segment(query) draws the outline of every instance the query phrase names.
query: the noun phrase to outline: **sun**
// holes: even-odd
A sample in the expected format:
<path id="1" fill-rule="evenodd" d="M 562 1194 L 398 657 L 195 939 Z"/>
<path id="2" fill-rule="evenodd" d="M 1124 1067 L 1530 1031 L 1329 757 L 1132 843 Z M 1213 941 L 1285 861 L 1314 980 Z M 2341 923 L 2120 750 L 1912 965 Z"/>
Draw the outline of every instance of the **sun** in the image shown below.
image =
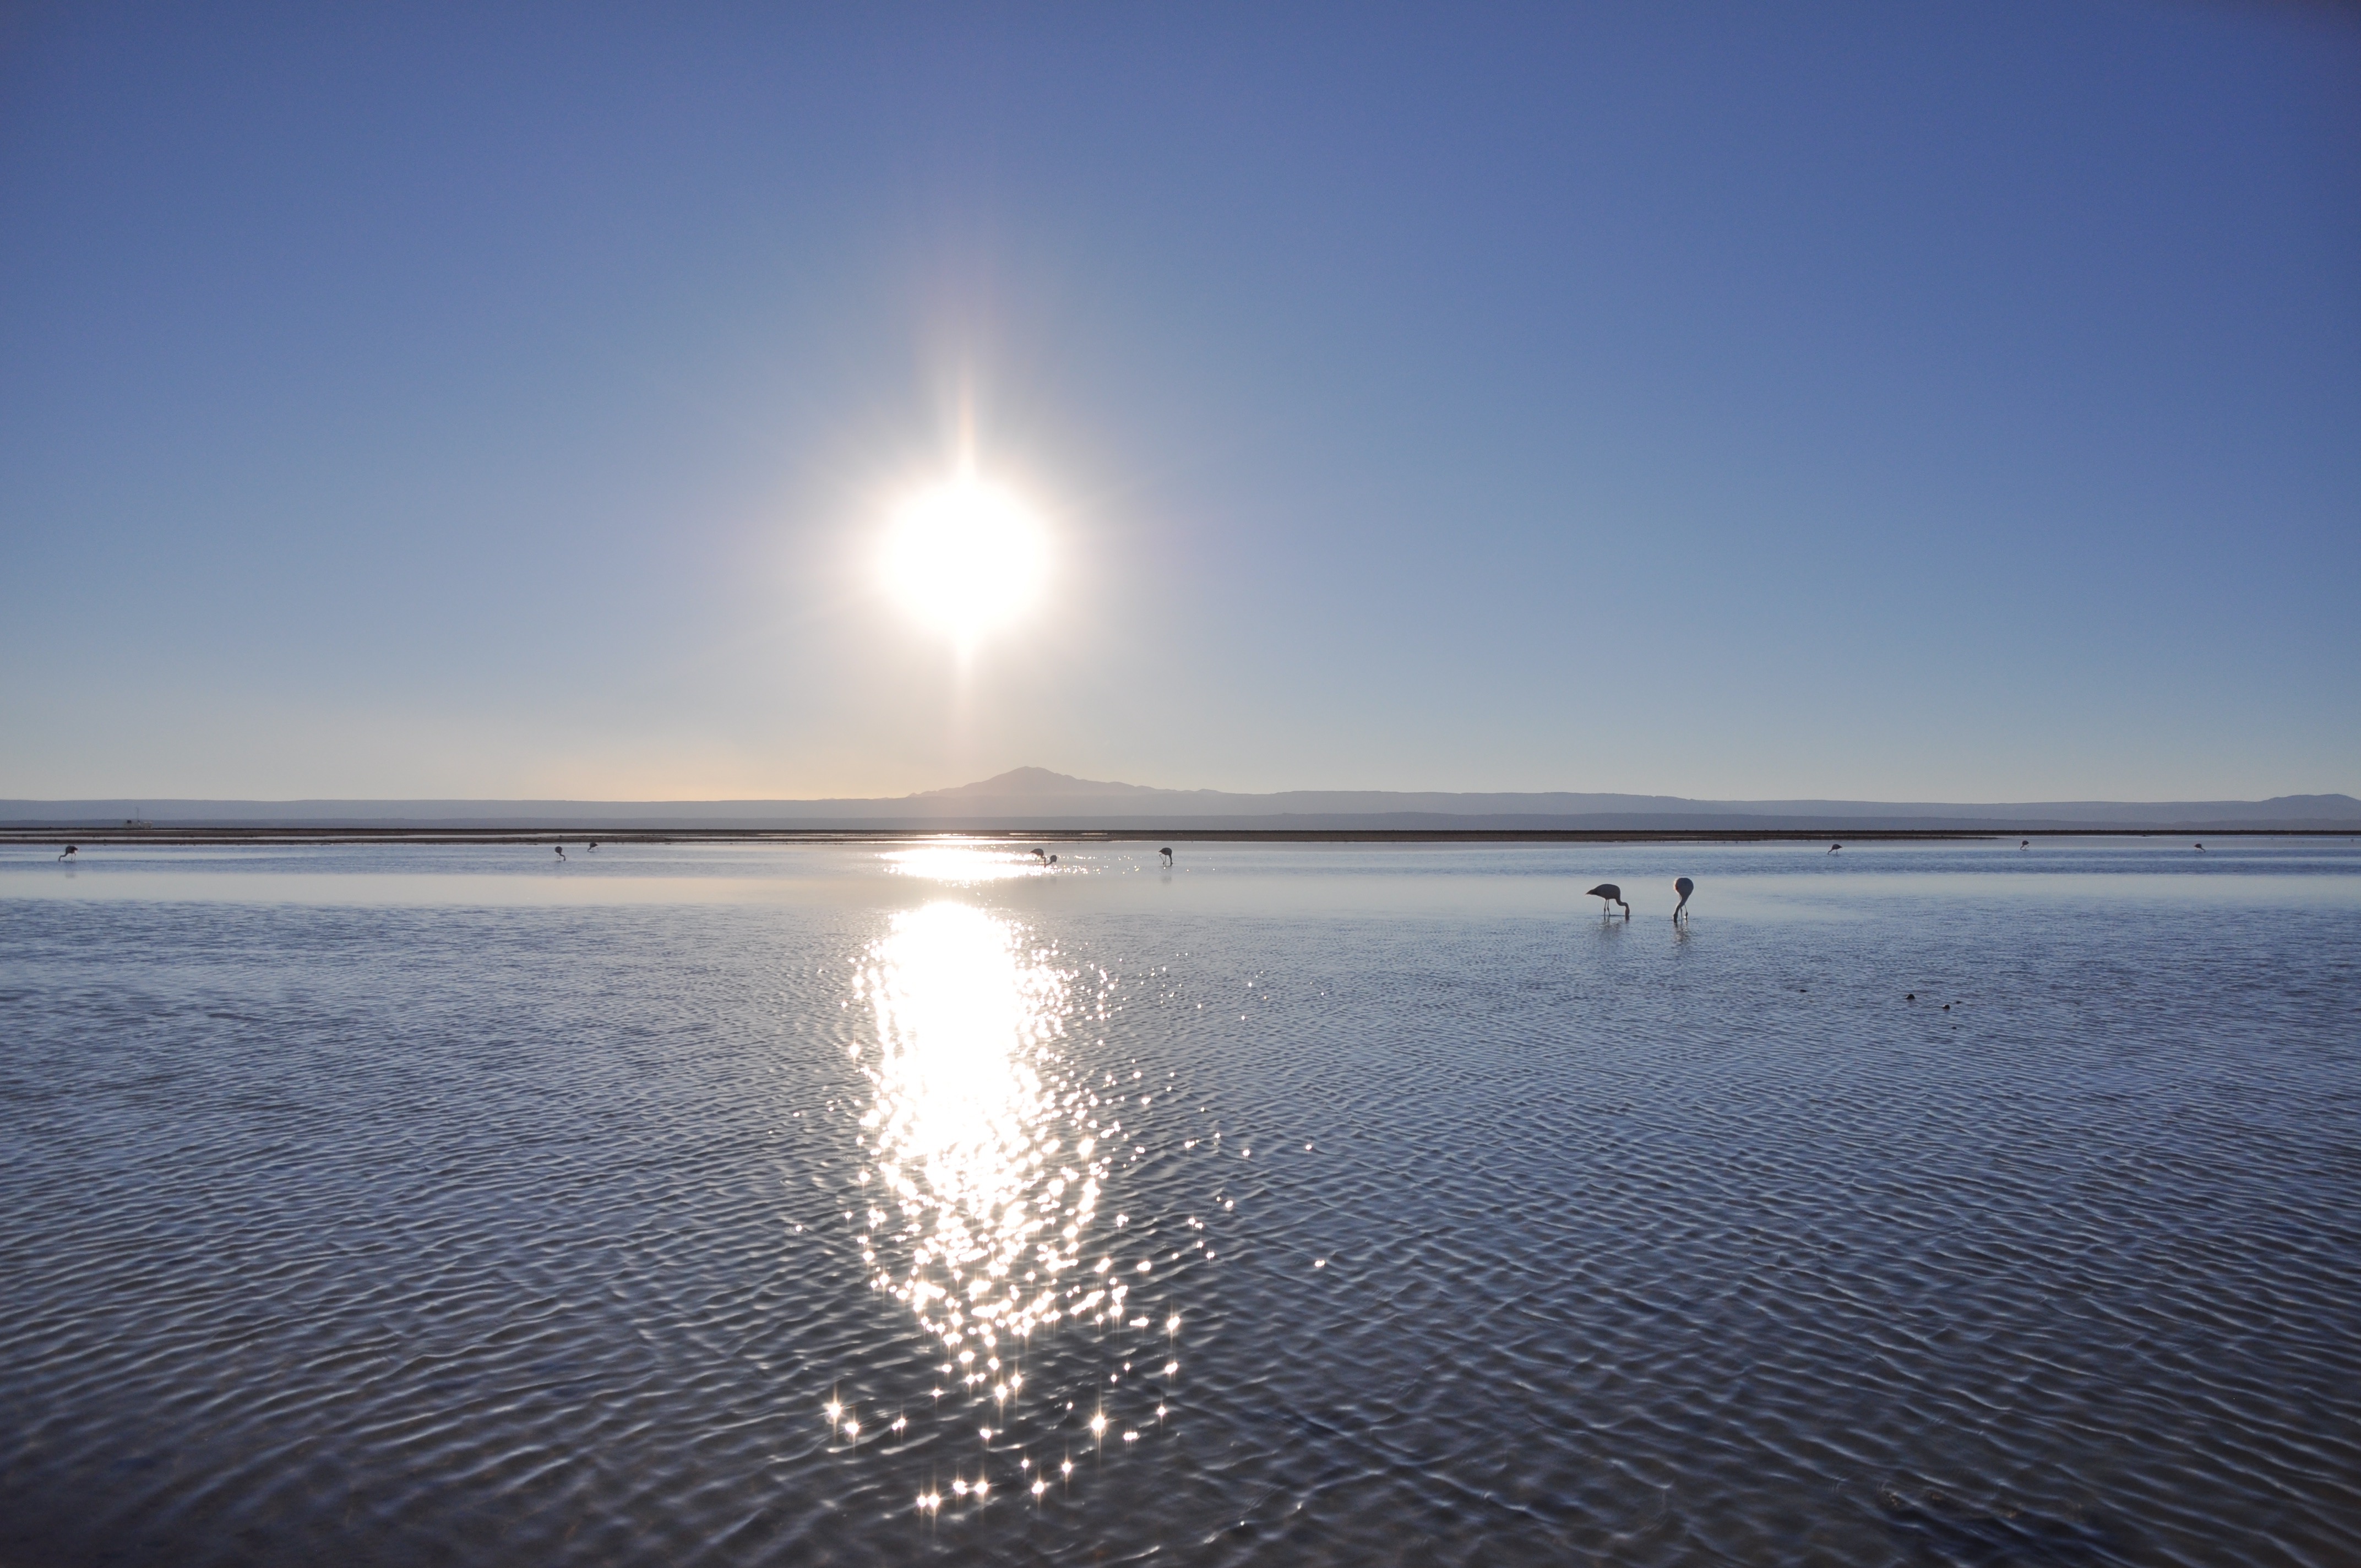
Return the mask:
<path id="1" fill-rule="evenodd" d="M 1022 615 L 1038 597 L 1049 562 L 1046 534 L 1035 514 L 1007 491 L 968 476 L 910 498 L 895 514 L 884 552 L 884 576 L 889 590 L 917 620 L 964 650 Z"/>

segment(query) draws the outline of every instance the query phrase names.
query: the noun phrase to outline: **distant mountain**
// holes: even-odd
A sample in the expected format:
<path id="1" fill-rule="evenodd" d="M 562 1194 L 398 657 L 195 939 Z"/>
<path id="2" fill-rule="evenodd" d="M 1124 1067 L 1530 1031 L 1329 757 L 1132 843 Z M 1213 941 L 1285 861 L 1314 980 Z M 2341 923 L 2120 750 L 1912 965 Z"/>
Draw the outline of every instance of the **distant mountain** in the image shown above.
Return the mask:
<path id="1" fill-rule="evenodd" d="M 1719 801 L 1627 794 L 1296 791 L 1256 795 L 1086 780 L 1026 766 L 968 784 L 883 799 L 609 802 L 550 800 L 0 801 L 0 825 L 17 828 L 117 826 L 137 817 L 163 828 L 238 826 L 704 829 L 931 828 L 1030 832 L 1061 828 L 1320 830 L 1868 831 L 1884 829 L 1990 831 L 2088 828 L 2213 831 L 2242 829 L 2361 830 L 2361 801 L 2345 794 L 2291 795 L 2254 802 L 1901 803 L 1828 800 Z"/>
<path id="2" fill-rule="evenodd" d="M 976 783 L 918 793 L 905 799 L 918 801 L 999 798 L 1138 797 L 1188 795 L 1192 796 L 1214 794 L 1209 791 L 1181 792 L 1135 784 L 1084 780 L 1027 765 Z"/>

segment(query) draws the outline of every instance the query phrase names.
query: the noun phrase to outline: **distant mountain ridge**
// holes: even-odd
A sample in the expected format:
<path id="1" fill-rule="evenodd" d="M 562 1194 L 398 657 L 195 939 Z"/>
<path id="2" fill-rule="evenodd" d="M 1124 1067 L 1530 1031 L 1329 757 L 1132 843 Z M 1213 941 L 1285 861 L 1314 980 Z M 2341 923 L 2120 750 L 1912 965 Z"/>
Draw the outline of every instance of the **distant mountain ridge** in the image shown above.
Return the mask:
<path id="1" fill-rule="evenodd" d="M 1209 791 L 1178 791 L 1151 786 L 1082 779 L 1035 766 L 1022 766 L 980 782 L 922 792 L 903 798 L 913 800 L 961 799 L 982 796 L 1005 797 L 1025 796 L 1104 796 L 1130 798 L 1149 795 L 1202 795 L 1219 793 Z"/>
<path id="2" fill-rule="evenodd" d="M 0 801 L 0 825 L 17 828 L 117 826 L 133 817 L 166 827 L 608 828 L 615 829 L 911 828 L 1048 831 L 1059 828 L 1157 829 L 1744 831 L 1922 829 L 1979 831 L 2073 828 L 2361 830 L 2361 800 L 2341 794 L 2287 795 L 2261 801 L 2159 802 L 1912 803 L 1800 799 L 1738 801 L 1610 793 L 1299 791 L 1257 794 L 1175 789 L 1078 778 L 1037 767 L 1021 767 L 982 781 L 893 798 L 641 802 L 542 800 L 149 800 Z"/>

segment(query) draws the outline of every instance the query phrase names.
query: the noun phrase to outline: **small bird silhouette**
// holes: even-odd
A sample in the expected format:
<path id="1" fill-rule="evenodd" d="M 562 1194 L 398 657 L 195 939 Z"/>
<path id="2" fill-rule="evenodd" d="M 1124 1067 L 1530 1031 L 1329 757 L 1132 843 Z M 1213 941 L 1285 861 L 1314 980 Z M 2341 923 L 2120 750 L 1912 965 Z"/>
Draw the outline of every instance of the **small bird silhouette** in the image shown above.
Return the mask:
<path id="1" fill-rule="evenodd" d="M 554 846 L 555 852 L 557 857 L 562 860 L 566 858 L 564 850 L 562 845 Z"/>
<path id="2" fill-rule="evenodd" d="M 58 858 L 60 862 L 74 858 L 78 851 L 77 846 L 68 844 Z"/>
<path id="3" fill-rule="evenodd" d="M 1165 868 L 1170 869 L 1173 863 L 1173 850 L 1168 846 L 1159 850 Z"/>
<path id="4" fill-rule="evenodd" d="M 1610 913 L 1609 906 L 1620 904 L 1623 907 L 1626 920 L 1631 917 L 1631 906 L 1622 897 L 1619 884 L 1609 883 L 1600 883 L 1589 890 L 1587 895 L 1602 897 L 1602 914 Z"/>
<path id="5" fill-rule="evenodd" d="M 598 841 L 594 840 L 589 842 L 588 847 L 589 850 L 595 851 L 599 846 Z"/>
<path id="6" fill-rule="evenodd" d="M 1840 843 L 1832 843 L 1828 853 L 1833 854 L 1840 851 L 1843 847 Z"/>
<path id="7" fill-rule="evenodd" d="M 2194 846 L 2195 850 L 2201 852 L 2204 850 L 2205 847 L 2202 842 L 2197 842 Z"/>
<path id="8" fill-rule="evenodd" d="M 1037 846 L 1031 851 L 1038 861 L 1044 865 L 1049 864 L 1049 857 L 1044 849 Z"/>
<path id="9" fill-rule="evenodd" d="M 2023 839 L 2020 844 L 2020 850 L 2029 850 L 2029 839 Z"/>
<path id="10" fill-rule="evenodd" d="M 1679 899 L 1673 916 L 1675 920 L 1678 921 L 1695 888 L 1694 881 L 1686 876 L 1676 878 L 1674 885 Z"/>

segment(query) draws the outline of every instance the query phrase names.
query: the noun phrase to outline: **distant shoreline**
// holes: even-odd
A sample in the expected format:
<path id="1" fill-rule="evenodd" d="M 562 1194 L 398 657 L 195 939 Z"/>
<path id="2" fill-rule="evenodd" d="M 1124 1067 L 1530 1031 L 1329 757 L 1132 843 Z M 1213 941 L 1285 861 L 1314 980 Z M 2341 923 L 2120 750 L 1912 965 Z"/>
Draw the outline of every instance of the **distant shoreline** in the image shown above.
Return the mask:
<path id="1" fill-rule="evenodd" d="M 35 847 L 62 843 L 185 847 L 230 844 L 310 846 L 371 844 L 427 846 L 575 843 L 595 839 L 603 844 L 765 844 L 863 845 L 950 840 L 981 845 L 1029 842 L 1130 844 L 1154 842 L 1302 844 L 1792 843 L 1967 842 L 2027 839 L 2361 839 L 2361 832 L 2349 828 L 2000 828 L 1989 829 L 1510 829 L 1490 828 L 1319 829 L 1125 828 L 850 828 L 708 829 L 555 827 L 477 828 L 345 828 L 238 826 L 214 828 L 56 826 L 0 828 L 0 846 Z"/>
<path id="2" fill-rule="evenodd" d="M 324 834 L 381 829 L 413 834 L 780 836 L 951 834 L 995 836 L 1115 835 L 1119 838 L 1210 835 L 1210 841 L 1554 841 L 1612 843 L 1670 834 L 1675 841 L 1776 841 L 1779 835 L 1829 839 L 1940 835 L 1973 838 L 2097 830 L 2228 835 L 2231 831 L 2361 833 L 2361 798 L 2341 794 L 2281 795 L 2262 800 L 2137 801 L 1902 802 L 1816 798 L 1725 800 L 1590 792 L 1294 790 L 1258 794 L 1171 789 L 1074 777 L 1028 765 L 973 784 L 892 798 L 648 800 L 327 797 L 270 800 L 158 796 L 0 799 L 0 829 L 95 834 L 119 828 L 187 832 L 298 830 Z"/>

